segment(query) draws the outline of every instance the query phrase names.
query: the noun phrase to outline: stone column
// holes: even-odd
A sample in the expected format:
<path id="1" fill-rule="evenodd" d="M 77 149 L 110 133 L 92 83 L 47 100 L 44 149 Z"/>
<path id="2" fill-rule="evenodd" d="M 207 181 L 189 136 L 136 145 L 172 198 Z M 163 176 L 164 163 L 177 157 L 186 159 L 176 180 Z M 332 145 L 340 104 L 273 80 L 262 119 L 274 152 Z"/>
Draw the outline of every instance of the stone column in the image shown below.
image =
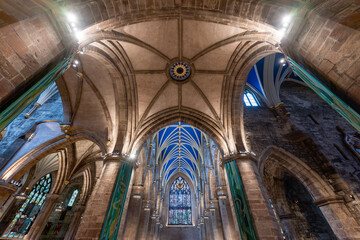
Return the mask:
<path id="1" fill-rule="evenodd" d="M 205 209 L 203 214 L 204 222 L 205 231 L 206 235 L 206 239 L 209 240 L 213 240 L 214 235 L 213 234 L 213 230 L 211 224 L 211 218 L 209 216 L 209 209 Z"/>
<path id="2" fill-rule="evenodd" d="M 151 229 L 149 225 L 150 223 L 151 209 L 152 201 L 148 200 L 144 200 L 142 205 L 144 206 L 141 211 L 141 215 L 140 215 L 138 231 L 136 239 L 141 240 L 146 240 L 146 236 L 151 234 L 150 233 Z"/>
<path id="3" fill-rule="evenodd" d="M 223 233 L 224 233 L 224 237 L 226 240 L 239 239 L 240 239 L 240 235 L 238 233 L 235 229 L 235 225 L 232 217 L 231 214 L 230 203 L 229 205 L 227 194 L 227 190 L 225 186 L 221 186 L 216 189 L 216 190 L 218 201 L 222 225 Z"/>
<path id="4" fill-rule="evenodd" d="M 160 233 L 161 229 L 159 229 L 163 226 L 161 226 L 160 217 L 157 217 L 156 219 L 156 223 L 154 237 L 153 239 L 156 240 L 160 239 Z"/>
<path id="5" fill-rule="evenodd" d="M 11 196 L 19 189 L 13 184 L 12 184 L 5 182 L 0 181 L 0 222 L 2 219 L 6 214 L 10 207 L 14 202 L 14 196 Z M 12 201 L 7 201 L 10 199 L 12 199 Z"/>
<path id="6" fill-rule="evenodd" d="M 147 238 L 143 238 L 145 239 L 152 240 L 154 238 L 156 225 L 156 210 L 152 210 L 151 216 L 149 221 L 150 221 L 149 223 L 147 235 Z"/>
<path id="7" fill-rule="evenodd" d="M 359 224 L 352 216 L 349 210 L 345 205 L 343 198 L 339 196 L 331 197 L 327 199 L 322 199 L 314 202 L 320 209 L 327 220 L 335 235 L 340 239 L 360 239 L 360 228 Z"/>
<path id="8" fill-rule="evenodd" d="M 209 218 L 211 223 L 211 227 L 214 238 L 215 240 L 220 239 L 218 240 L 224 239 L 224 236 L 221 221 L 219 206 L 219 201 L 217 200 L 210 200 L 209 205 Z"/>
<path id="9" fill-rule="evenodd" d="M 61 195 L 55 194 L 47 194 L 46 197 L 45 202 L 34 222 L 29 232 L 25 235 L 24 239 L 27 240 L 31 240 L 40 239 L 40 237 L 45 227 L 49 217 L 53 211 L 54 208 L 60 196 Z"/>
<path id="10" fill-rule="evenodd" d="M 199 221 L 199 225 L 200 229 L 201 239 L 206 240 L 206 231 L 205 227 L 204 218 L 202 217 L 200 217 Z"/>
<path id="11" fill-rule="evenodd" d="M 116 181 L 118 173 L 122 164 L 120 158 L 116 159 L 112 158 L 113 159 L 105 159 L 103 168 L 100 177 L 97 181 L 90 197 L 87 203 L 87 205 L 77 233 L 74 239 L 99 239 L 104 221 L 107 213 L 108 206 L 110 202 L 112 194 Z"/>
<path id="12" fill-rule="evenodd" d="M 256 236 L 260 239 L 281 239 L 281 234 L 270 206 L 264 185 L 260 177 L 257 167 L 255 158 L 250 154 L 239 154 L 227 157 L 222 160 L 227 173 L 227 179 L 231 192 L 232 198 L 234 202 L 234 211 L 237 217 L 238 225 L 240 230 L 240 234 L 252 238 Z M 242 223 L 249 222 L 247 227 Z M 243 220 L 247 217 L 246 221 Z"/>
<path id="13" fill-rule="evenodd" d="M 144 196 L 144 188 L 145 187 L 137 185 L 139 186 L 133 186 L 133 188 L 129 204 L 127 218 L 126 217 L 125 230 L 123 235 L 123 239 L 136 239 L 139 230 L 138 228 L 140 220 L 140 216 L 142 211 L 142 204 Z"/>
<path id="14" fill-rule="evenodd" d="M 79 226 L 81 220 L 82 214 L 83 214 L 85 210 L 85 206 L 83 205 L 78 205 L 80 206 L 76 206 L 76 208 L 74 211 L 73 219 L 72 220 L 70 224 L 67 232 L 65 236 L 64 240 L 70 240 L 74 239 L 75 236 Z"/>

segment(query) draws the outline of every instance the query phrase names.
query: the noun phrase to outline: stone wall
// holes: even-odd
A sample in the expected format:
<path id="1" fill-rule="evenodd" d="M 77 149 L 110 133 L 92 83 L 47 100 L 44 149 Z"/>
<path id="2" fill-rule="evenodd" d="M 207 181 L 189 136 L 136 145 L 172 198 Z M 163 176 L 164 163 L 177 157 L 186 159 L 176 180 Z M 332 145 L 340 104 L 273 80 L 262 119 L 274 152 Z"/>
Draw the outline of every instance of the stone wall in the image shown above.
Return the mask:
<path id="1" fill-rule="evenodd" d="M 360 20 L 358 11 L 359 7 L 357 4 L 350 1 L 329 0 L 322 3 L 313 11 L 294 20 L 295 24 L 299 25 L 300 31 L 290 33 L 288 38 L 284 45 L 289 52 L 291 56 L 304 65 L 314 69 L 314 72 L 320 76 L 329 83 L 337 90 L 341 98 L 346 100 L 359 110 L 360 94 L 360 68 L 358 67 L 360 63 L 360 42 L 357 40 L 360 38 L 359 23 Z"/>
<path id="2" fill-rule="evenodd" d="M 308 88 L 292 82 L 285 82 L 281 88 L 280 97 L 284 104 L 284 108 L 289 112 L 290 116 L 285 113 L 281 115 L 277 109 L 271 110 L 264 106 L 257 108 L 245 108 L 244 123 L 247 141 L 259 159 L 262 153 L 270 146 L 281 148 L 290 153 L 305 163 L 313 171 L 320 176 L 321 180 L 330 185 L 334 195 L 347 197 L 350 193 L 360 197 L 358 172 L 360 168 L 360 162 L 344 144 L 342 135 L 335 127 L 339 126 L 345 133 L 353 134 L 356 130 L 349 124 L 326 103 Z M 283 175 L 289 171 L 284 168 L 289 167 L 291 171 L 300 172 L 299 175 L 308 175 L 300 165 L 294 166 L 277 166 L 277 161 L 272 161 L 265 165 L 264 178 L 265 185 L 270 196 L 280 217 L 282 225 L 288 235 L 300 237 L 306 229 L 308 237 L 323 236 L 319 239 L 331 239 L 331 231 L 317 229 L 311 226 L 311 219 L 320 220 L 319 215 L 309 216 L 288 198 L 298 198 L 305 194 L 295 195 L 288 191 L 285 198 L 284 188 L 287 183 Z M 339 220 L 350 216 L 356 220 L 360 217 L 358 201 L 353 199 L 346 199 L 347 203 L 344 212 L 344 216 L 338 216 Z M 314 179 L 309 179 L 301 184 L 314 190 Z M 317 196 L 312 196 L 311 199 L 301 199 L 308 203 L 315 200 Z M 289 184 L 287 190 L 294 188 L 301 192 L 300 188 Z M 332 219 L 327 218 L 329 225 L 333 224 Z M 304 226 L 298 228 L 290 229 L 300 224 Z M 349 222 L 348 226 L 357 228 L 356 223 L 352 226 Z M 300 199 L 291 199 L 295 202 Z M 315 191 L 323 191 L 322 188 Z"/>
<path id="3" fill-rule="evenodd" d="M 300 139 L 287 139 L 281 125 L 276 119 L 272 111 L 268 108 L 264 106 L 257 108 L 244 108 L 244 123 L 247 141 L 251 147 L 251 150 L 259 156 L 267 147 L 273 145 L 284 149 L 307 163 L 311 168 L 324 176 L 330 177 L 330 172 L 333 174 L 335 170 L 346 182 L 355 193 L 360 196 L 359 178 L 360 162 L 344 144 L 342 134 L 336 130 L 336 125 L 344 129 L 346 133 L 350 134 L 356 131 L 352 126 L 325 102 L 318 97 L 312 90 L 308 88 L 295 83 L 285 82 L 281 88 L 280 94 L 280 98 L 284 103 L 285 108 L 290 114 L 290 121 L 294 126 L 309 138 L 305 142 Z"/>
<path id="4" fill-rule="evenodd" d="M 41 13 L 33 16 L 17 14 L 16 16 L 28 17 L 19 21 L 15 18 L 11 21 L 12 23 L 0 28 L 0 102 L 3 103 L 13 97 L 11 94 L 18 93 L 20 89 L 27 89 L 30 79 L 32 78 L 51 61 L 62 52 L 63 48 L 61 41 L 49 19 L 45 14 Z M 12 12 L 5 12 L 8 14 L 12 14 Z M 1 15 L 4 12 L 0 12 L 0 21 Z M 25 7 L 23 11 L 28 11 Z"/>
<path id="5" fill-rule="evenodd" d="M 322 214 L 319 208 L 314 204 L 311 196 L 304 186 L 295 178 L 291 176 L 286 174 L 284 177 L 284 186 L 287 202 L 292 210 L 293 210 L 295 215 L 298 223 L 295 227 L 298 234 L 302 234 L 300 236 L 305 239 L 314 239 L 335 240 L 337 239 L 326 220 Z"/>

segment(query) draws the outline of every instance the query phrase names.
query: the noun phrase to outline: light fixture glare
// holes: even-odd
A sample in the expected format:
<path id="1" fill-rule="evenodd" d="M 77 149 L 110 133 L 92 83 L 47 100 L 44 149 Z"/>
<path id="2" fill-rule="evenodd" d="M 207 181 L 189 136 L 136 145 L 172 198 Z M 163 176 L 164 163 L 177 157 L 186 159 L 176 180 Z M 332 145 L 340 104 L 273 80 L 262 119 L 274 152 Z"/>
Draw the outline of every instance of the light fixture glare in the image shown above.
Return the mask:
<path id="1" fill-rule="evenodd" d="M 291 19 L 291 15 L 286 15 L 285 17 L 284 15 L 283 22 L 284 26 L 285 24 L 288 25 L 289 24 Z"/>
<path id="2" fill-rule="evenodd" d="M 84 34 L 81 32 L 76 32 L 75 35 L 78 40 L 78 41 L 82 41 L 84 37 Z"/>
<path id="3" fill-rule="evenodd" d="M 77 19 L 76 15 L 70 12 L 69 12 L 65 14 L 67 15 L 66 16 L 69 22 L 73 23 L 77 21 Z"/>

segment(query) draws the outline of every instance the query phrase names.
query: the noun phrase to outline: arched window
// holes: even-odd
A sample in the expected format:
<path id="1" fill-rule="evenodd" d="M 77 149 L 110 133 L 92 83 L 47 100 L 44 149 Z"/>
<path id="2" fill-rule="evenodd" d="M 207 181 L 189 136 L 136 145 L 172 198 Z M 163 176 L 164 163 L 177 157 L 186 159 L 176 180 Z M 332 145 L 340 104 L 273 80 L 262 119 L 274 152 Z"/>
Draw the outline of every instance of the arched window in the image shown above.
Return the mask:
<path id="1" fill-rule="evenodd" d="M 77 189 L 75 189 L 72 194 L 70 199 L 69 200 L 68 204 L 66 205 L 69 207 L 73 207 L 73 205 L 76 199 L 79 192 L 79 190 Z"/>
<path id="2" fill-rule="evenodd" d="M 259 102 L 258 101 L 254 95 L 254 94 L 247 90 L 246 90 L 244 94 L 244 100 L 245 106 L 250 107 L 256 107 L 260 106 Z"/>
<path id="3" fill-rule="evenodd" d="M 182 177 L 178 177 L 171 186 L 169 194 L 169 222 L 168 220 L 169 225 L 192 225 L 191 197 L 191 193 L 190 188 L 188 184 Z"/>
<path id="4" fill-rule="evenodd" d="M 31 226 L 39 212 L 45 200 L 47 192 L 49 193 L 51 186 L 51 176 L 52 175 L 48 174 L 43 177 L 35 184 L 27 198 L 3 234 L 2 237 L 18 239 L 22 239 L 29 231 Z"/>

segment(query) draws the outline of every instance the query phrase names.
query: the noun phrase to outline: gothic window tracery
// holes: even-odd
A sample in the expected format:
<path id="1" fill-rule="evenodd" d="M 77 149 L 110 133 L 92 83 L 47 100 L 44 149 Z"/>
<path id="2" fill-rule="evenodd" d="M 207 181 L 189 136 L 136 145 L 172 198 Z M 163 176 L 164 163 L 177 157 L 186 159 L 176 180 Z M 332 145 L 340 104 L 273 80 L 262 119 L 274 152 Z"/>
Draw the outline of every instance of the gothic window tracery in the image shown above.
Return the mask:
<path id="1" fill-rule="evenodd" d="M 9 225 L 3 234 L 2 237 L 17 239 L 22 239 L 29 231 L 32 224 L 35 220 L 44 203 L 47 194 L 50 190 L 52 181 L 51 179 L 51 175 L 47 174 L 40 179 L 34 186 L 32 190 L 23 204 L 16 214 L 14 218 Z"/>
<path id="2" fill-rule="evenodd" d="M 169 225 L 191 225 L 192 223 L 191 197 L 191 193 L 190 188 L 187 182 L 182 177 L 178 177 L 171 186 L 169 194 Z"/>

